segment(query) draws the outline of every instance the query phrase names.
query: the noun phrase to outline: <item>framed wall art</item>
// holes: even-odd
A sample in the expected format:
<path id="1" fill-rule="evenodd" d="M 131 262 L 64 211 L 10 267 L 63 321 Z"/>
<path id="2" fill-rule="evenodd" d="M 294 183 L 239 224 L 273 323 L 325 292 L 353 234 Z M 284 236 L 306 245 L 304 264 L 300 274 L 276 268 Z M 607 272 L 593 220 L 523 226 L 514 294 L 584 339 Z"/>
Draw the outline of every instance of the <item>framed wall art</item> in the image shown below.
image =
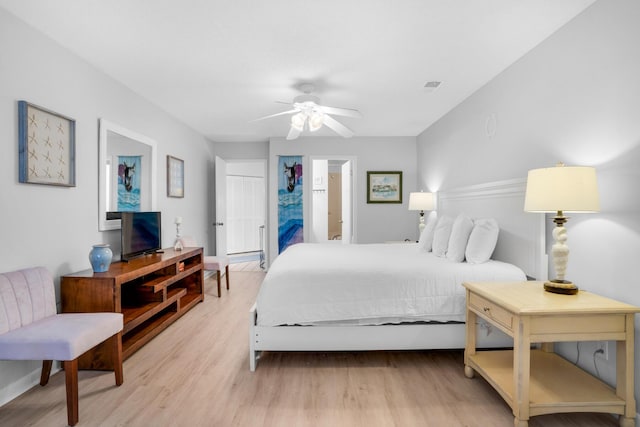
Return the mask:
<path id="1" fill-rule="evenodd" d="M 402 171 L 367 171 L 367 203 L 402 203 Z"/>
<path id="2" fill-rule="evenodd" d="M 167 155 L 167 197 L 184 198 L 184 161 L 173 156 Z"/>
<path id="3" fill-rule="evenodd" d="M 278 253 L 282 253 L 287 247 L 304 241 L 303 186 L 303 156 L 279 156 L 278 161 L 278 169 L 279 173 L 278 184 Z"/>
<path id="4" fill-rule="evenodd" d="M 75 187 L 75 120 L 46 109 L 24 101 L 18 101 L 19 182 L 26 183 Z"/>

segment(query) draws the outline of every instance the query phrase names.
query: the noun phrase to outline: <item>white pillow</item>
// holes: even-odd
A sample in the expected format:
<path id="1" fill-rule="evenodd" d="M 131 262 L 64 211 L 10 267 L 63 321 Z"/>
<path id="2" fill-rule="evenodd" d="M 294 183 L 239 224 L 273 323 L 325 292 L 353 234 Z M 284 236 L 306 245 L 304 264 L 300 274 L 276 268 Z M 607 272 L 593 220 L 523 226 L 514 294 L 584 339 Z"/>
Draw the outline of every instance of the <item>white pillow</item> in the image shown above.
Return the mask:
<path id="1" fill-rule="evenodd" d="M 430 216 L 427 221 L 425 227 L 421 233 L 419 238 L 418 245 L 419 250 L 429 252 L 432 250 L 432 246 L 434 235 L 434 233 L 437 221 L 437 217 L 433 216 Z"/>
<path id="2" fill-rule="evenodd" d="M 474 224 L 472 220 L 464 214 L 460 214 L 456 218 L 453 224 L 448 244 L 448 247 L 446 255 L 447 259 L 456 262 L 462 262 L 465 258 L 465 252 L 467 247 L 467 243 L 473 228 L 474 228 Z"/>
<path id="3" fill-rule="evenodd" d="M 496 220 L 492 218 L 474 219 L 474 226 L 468 241 L 465 254 L 467 262 L 473 264 L 478 264 L 486 262 L 490 259 L 495 249 L 499 233 L 499 226 Z"/>
<path id="4" fill-rule="evenodd" d="M 439 257 L 445 257 L 447 251 L 448 245 L 449 240 L 454 220 L 452 217 L 444 216 L 439 218 L 436 224 L 434 234 L 433 240 L 432 247 L 433 254 Z"/>

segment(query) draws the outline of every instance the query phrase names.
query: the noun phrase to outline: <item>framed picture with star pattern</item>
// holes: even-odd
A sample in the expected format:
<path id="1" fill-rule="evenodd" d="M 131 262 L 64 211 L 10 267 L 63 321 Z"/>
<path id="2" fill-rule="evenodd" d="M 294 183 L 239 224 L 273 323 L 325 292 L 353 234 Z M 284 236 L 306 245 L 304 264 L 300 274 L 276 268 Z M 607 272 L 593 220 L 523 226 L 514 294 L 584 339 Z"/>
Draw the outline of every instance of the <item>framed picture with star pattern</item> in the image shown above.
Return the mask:
<path id="1" fill-rule="evenodd" d="M 75 120 L 46 109 L 24 101 L 18 101 L 18 118 L 19 124 L 18 131 L 19 153 L 19 182 L 26 183 L 75 187 Z"/>

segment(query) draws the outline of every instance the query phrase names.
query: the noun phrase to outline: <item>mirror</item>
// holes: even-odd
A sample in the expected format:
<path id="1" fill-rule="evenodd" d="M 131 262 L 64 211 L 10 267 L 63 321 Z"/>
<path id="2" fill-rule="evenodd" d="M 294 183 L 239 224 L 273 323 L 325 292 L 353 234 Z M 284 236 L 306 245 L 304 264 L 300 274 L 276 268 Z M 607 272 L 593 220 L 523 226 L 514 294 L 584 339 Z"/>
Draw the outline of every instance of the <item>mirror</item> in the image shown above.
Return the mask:
<path id="1" fill-rule="evenodd" d="M 120 229 L 119 211 L 149 211 L 156 210 L 156 188 L 157 176 L 156 153 L 156 142 L 148 137 L 136 133 L 106 120 L 100 118 L 99 129 L 99 231 Z"/>

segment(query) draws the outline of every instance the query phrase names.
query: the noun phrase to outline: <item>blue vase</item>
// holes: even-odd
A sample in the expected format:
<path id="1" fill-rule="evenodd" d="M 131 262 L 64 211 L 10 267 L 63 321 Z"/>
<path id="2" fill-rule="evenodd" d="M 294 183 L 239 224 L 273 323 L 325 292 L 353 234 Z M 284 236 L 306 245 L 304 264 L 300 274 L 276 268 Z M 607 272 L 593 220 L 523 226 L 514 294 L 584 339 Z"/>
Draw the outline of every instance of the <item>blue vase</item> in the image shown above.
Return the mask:
<path id="1" fill-rule="evenodd" d="M 97 273 L 103 272 L 107 272 L 109 268 L 113 255 L 109 244 L 98 244 L 93 246 L 89 254 L 89 258 L 93 271 Z"/>

